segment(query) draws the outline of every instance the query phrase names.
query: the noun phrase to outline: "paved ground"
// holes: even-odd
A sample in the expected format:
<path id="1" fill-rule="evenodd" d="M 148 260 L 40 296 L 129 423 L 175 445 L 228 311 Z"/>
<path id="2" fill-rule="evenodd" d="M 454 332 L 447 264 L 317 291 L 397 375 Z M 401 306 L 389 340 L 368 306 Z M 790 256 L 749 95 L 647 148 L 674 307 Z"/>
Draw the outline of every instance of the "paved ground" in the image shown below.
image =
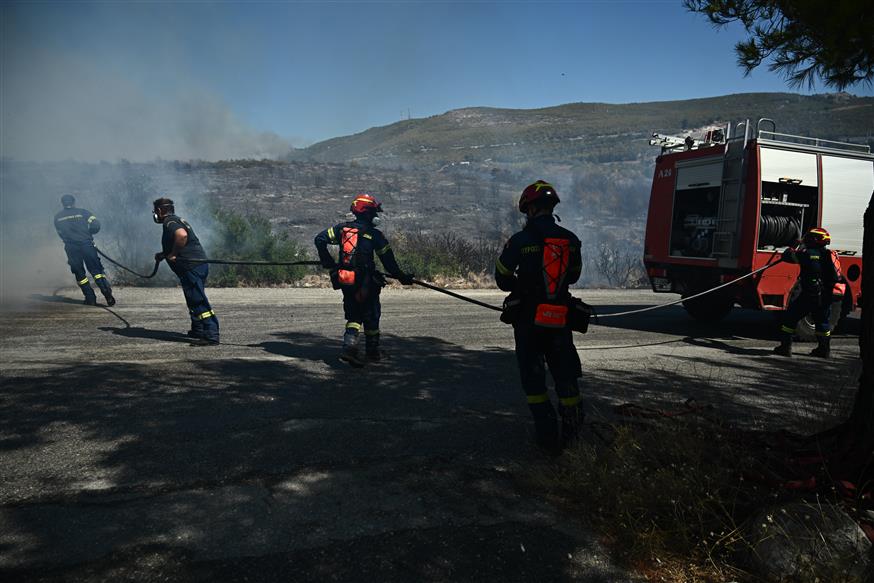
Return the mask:
<path id="1" fill-rule="evenodd" d="M 316 581 L 622 581 L 628 578 L 611 564 L 591 534 L 527 491 L 518 478 L 530 467 L 547 463 L 530 446 L 528 415 L 516 374 L 511 331 L 490 311 L 427 291 L 387 290 L 383 298 L 386 362 L 356 372 L 336 360 L 343 323 L 337 292 L 312 289 L 211 290 L 225 345 L 192 349 L 184 340 L 187 315 L 178 289 L 120 289 L 114 310 L 81 306 L 75 290 L 35 293 L 14 309 L 4 308 L 0 325 L 2 388 L 0 395 L 0 580 Z M 774 422 L 809 429 L 849 403 L 858 371 L 858 346 L 852 323 L 834 340 L 836 359 L 826 362 L 803 356 L 789 360 L 769 355 L 773 320 L 766 314 L 739 311 L 717 328 L 698 326 L 676 307 L 639 316 L 607 320 L 576 340 L 586 369 L 586 391 L 593 416 L 608 415 L 611 404 L 627 401 L 672 407 L 691 396 L 744 423 Z M 670 300 L 647 292 L 583 292 L 582 297 L 605 313 Z M 501 302 L 497 292 L 464 292 L 492 304 Z"/>

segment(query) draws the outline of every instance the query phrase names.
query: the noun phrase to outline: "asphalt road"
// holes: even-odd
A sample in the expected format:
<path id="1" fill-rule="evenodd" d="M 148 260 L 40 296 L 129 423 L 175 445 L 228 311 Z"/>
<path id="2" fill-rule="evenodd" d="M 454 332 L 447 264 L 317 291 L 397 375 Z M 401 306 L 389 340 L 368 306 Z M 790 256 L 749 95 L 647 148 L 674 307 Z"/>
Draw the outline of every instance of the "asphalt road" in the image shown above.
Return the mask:
<path id="1" fill-rule="evenodd" d="M 75 290 L 35 293 L 15 307 L 4 307 L 0 321 L 0 579 L 31 581 L 328 581 L 623 581 L 629 578 L 611 562 L 594 535 L 526 488 L 523 475 L 549 463 L 532 448 L 527 407 L 516 373 L 511 330 L 490 311 L 424 290 L 386 289 L 383 299 L 384 362 L 353 370 L 337 360 L 343 324 L 338 292 L 320 289 L 213 289 L 209 294 L 222 323 L 222 346 L 195 348 L 186 343 L 187 315 L 179 289 L 118 289 L 119 304 L 113 310 L 81 306 Z M 584 391 L 591 418 L 609 417 L 612 405 L 625 402 L 672 408 L 691 397 L 735 421 L 811 430 L 848 408 L 858 372 L 858 346 L 852 321 L 834 340 L 834 358 L 827 362 L 805 356 L 788 359 L 772 356 L 773 320 L 768 314 L 738 311 L 717 327 L 698 325 L 675 307 L 636 316 L 604 320 L 575 341 L 584 363 Z M 605 314 L 673 299 L 643 291 L 581 291 L 581 297 Z M 498 305 L 502 296 L 494 291 L 461 292 Z M 811 345 L 795 345 L 805 355 Z"/>

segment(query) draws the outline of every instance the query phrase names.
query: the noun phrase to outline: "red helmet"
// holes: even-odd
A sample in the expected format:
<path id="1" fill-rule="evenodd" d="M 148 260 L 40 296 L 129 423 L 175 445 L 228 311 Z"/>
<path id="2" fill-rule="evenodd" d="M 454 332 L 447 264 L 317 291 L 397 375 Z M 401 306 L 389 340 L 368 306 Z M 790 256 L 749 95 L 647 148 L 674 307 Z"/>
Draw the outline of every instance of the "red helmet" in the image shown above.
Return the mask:
<path id="1" fill-rule="evenodd" d="M 550 184 L 542 180 L 538 180 L 524 189 L 520 198 L 518 207 L 520 212 L 526 213 L 530 204 L 540 201 L 546 201 L 551 202 L 553 206 L 560 202 L 559 198 L 554 187 Z"/>
<path id="2" fill-rule="evenodd" d="M 814 228 L 811 228 L 805 235 L 803 239 L 805 244 L 819 246 L 828 246 L 831 242 L 831 238 L 829 232 L 825 229 L 821 227 Z"/>
<path id="3" fill-rule="evenodd" d="M 365 214 L 369 212 L 377 213 L 382 211 L 381 203 L 372 195 L 362 193 L 357 195 L 356 195 L 350 207 L 351 212 L 355 214 Z"/>

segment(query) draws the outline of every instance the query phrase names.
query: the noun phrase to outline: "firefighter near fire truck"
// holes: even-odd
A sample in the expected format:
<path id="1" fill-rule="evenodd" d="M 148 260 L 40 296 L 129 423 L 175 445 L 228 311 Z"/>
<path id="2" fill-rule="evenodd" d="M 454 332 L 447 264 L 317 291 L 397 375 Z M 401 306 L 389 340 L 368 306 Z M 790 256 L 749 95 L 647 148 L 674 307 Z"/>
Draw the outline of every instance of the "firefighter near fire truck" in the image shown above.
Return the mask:
<path id="1" fill-rule="evenodd" d="M 380 202 L 373 195 L 362 193 L 355 197 L 349 207 L 355 219 L 325 229 L 315 237 L 314 242 L 322 267 L 329 269 L 333 289 L 342 289 L 344 314 L 346 321 L 340 359 L 355 367 L 363 367 L 367 361 L 378 362 L 383 358 L 380 349 L 380 320 L 381 314 L 380 293 L 386 282 L 384 277 L 376 268 L 374 255 L 378 256 L 384 268 L 404 285 L 412 285 L 414 276 L 402 271 L 398 265 L 391 247 L 384 234 L 376 228 L 380 221 L 378 214 L 383 210 Z M 339 245 L 339 260 L 335 260 L 327 245 Z M 365 353 L 363 358 L 359 349 L 359 335 L 363 332 L 365 339 Z"/>
<path id="2" fill-rule="evenodd" d="M 835 298 L 841 299 L 846 292 L 846 284 L 841 272 L 840 263 L 837 253 L 828 249 L 832 237 L 825 228 L 812 228 L 805 235 L 798 249 L 788 248 L 783 253 L 783 261 L 799 264 L 800 270 L 798 282 L 800 293 L 789 305 L 786 311 L 782 314 L 780 330 L 781 344 L 773 349 L 776 354 L 791 358 L 793 338 L 798 322 L 808 314 L 814 321 L 817 346 L 809 355 L 824 358 L 830 357 L 830 338 L 831 334 L 830 315 Z"/>
<path id="3" fill-rule="evenodd" d="M 162 251 L 155 255 L 155 261 L 166 260 L 169 267 L 179 279 L 189 312 L 191 325 L 188 336 L 192 338 L 191 346 L 207 346 L 220 344 L 218 319 L 206 295 L 205 287 L 209 272 L 209 265 L 203 261 L 207 259 L 204 249 L 190 224 L 175 214 L 175 204 L 170 198 L 159 198 L 153 202 L 153 221 L 163 226 L 162 241 Z"/>
<path id="4" fill-rule="evenodd" d="M 553 210 L 560 201 L 555 188 L 545 181 L 540 180 L 524 188 L 517 208 L 528 217 L 525 227 L 510 238 L 496 262 L 495 279 L 499 289 L 511 292 L 505 301 L 501 320 L 513 325 L 517 360 L 521 381 L 534 422 L 537 445 L 549 454 L 556 454 L 578 435 L 583 418 L 578 380 L 582 375 L 581 362 L 573 342 L 572 333 L 576 316 L 584 306 L 570 295 L 568 288 L 579 279 L 581 272 L 581 243 L 572 232 L 557 225 Z M 546 386 L 546 366 L 552 376 L 559 403 L 560 425 Z"/>
<path id="5" fill-rule="evenodd" d="M 97 303 L 94 291 L 89 282 L 86 270 L 91 273 L 95 283 L 101 291 L 109 307 L 115 305 L 116 301 L 112 293 L 112 289 L 94 245 L 93 236 L 100 231 L 100 223 L 96 216 L 87 210 L 75 207 L 76 202 L 73 195 L 66 194 L 61 197 L 62 210 L 55 215 L 54 220 L 55 229 L 63 242 L 68 264 L 84 297 L 84 304 L 93 306 Z"/>

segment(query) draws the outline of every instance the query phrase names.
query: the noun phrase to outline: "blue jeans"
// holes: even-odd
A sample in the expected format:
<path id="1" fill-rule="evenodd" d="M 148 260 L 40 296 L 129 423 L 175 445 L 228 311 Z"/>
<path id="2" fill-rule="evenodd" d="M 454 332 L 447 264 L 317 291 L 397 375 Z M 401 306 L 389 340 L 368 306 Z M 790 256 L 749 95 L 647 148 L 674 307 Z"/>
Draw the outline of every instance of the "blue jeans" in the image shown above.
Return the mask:
<path id="1" fill-rule="evenodd" d="M 208 264 L 201 264 L 187 271 L 178 274 L 183 293 L 188 307 L 191 319 L 191 330 L 194 335 L 208 340 L 219 341 L 219 322 L 211 307 L 205 292 L 205 286 L 208 275 Z"/>

